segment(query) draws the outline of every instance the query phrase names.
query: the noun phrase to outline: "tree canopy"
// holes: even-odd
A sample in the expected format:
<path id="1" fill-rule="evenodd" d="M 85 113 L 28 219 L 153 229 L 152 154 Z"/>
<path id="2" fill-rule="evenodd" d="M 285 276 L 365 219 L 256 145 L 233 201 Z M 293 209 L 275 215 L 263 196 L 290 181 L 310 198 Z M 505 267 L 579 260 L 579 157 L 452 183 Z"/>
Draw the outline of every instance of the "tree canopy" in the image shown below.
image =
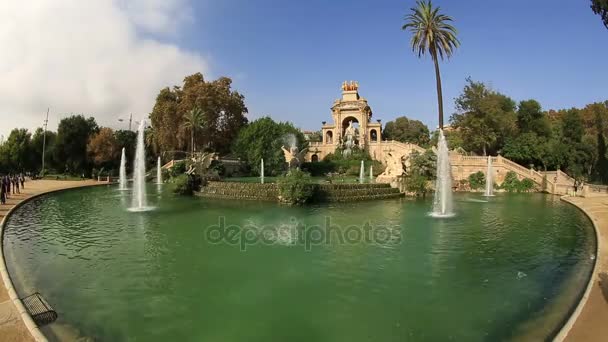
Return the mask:
<path id="1" fill-rule="evenodd" d="M 91 166 L 87 158 L 87 146 L 89 138 L 98 132 L 99 128 L 94 118 L 91 117 L 87 119 L 81 115 L 74 115 L 61 120 L 58 127 L 57 136 L 54 152 L 56 161 L 62 161 L 67 171 L 71 173 L 89 173 Z"/>
<path id="2" fill-rule="evenodd" d="M 413 143 L 424 147 L 428 146 L 430 139 L 430 133 L 428 128 L 425 124 L 418 120 L 413 120 L 403 116 L 397 118 L 393 121 L 387 122 L 384 128 L 383 137 L 387 140 L 394 140 L 406 143 Z"/>
<path id="3" fill-rule="evenodd" d="M 483 82 L 476 82 L 469 78 L 461 95 L 455 100 L 457 111 L 451 118 L 452 126 L 468 138 L 463 140 L 463 149 L 484 155 L 497 153 L 508 137 L 514 133 L 516 126 L 515 102 L 510 98 L 489 88 Z"/>
<path id="4" fill-rule="evenodd" d="M 225 77 L 220 78 L 214 81 L 205 81 L 202 73 L 196 73 L 185 78 L 182 86 L 177 86 L 162 89 L 158 95 L 153 109 L 150 115 L 151 123 L 154 129 L 153 145 L 162 151 L 185 151 L 191 143 L 192 135 L 189 127 L 185 122 L 187 113 L 196 108 L 202 110 L 202 129 L 197 130 L 194 145 L 199 146 L 204 146 L 208 149 L 222 153 L 229 152 L 232 143 L 239 131 L 247 122 L 246 115 L 247 109 L 244 103 L 244 96 L 231 89 L 232 79 Z"/>
<path id="5" fill-rule="evenodd" d="M 591 7 L 594 13 L 600 15 L 605 26 L 608 28 L 608 0 L 591 0 L 592 4 L 591 3 Z"/>
<path id="6" fill-rule="evenodd" d="M 292 134 L 295 136 L 299 149 L 303 149 L 305 140 L 302 133 L 290 123 L 286 122 L 276 122 L 269 117 L 263 117 L 252 122 L 242 129 L 234 143 L 233 150 L 235 154 L 248 163 L 255 173 L 259 174 L 260 159 L 264 158 L 265 173 L 270 174 L 277 174 L 285 168 L 286 162 L 281 148 L 282 144 L 288 147 L 288 136 Z"/>

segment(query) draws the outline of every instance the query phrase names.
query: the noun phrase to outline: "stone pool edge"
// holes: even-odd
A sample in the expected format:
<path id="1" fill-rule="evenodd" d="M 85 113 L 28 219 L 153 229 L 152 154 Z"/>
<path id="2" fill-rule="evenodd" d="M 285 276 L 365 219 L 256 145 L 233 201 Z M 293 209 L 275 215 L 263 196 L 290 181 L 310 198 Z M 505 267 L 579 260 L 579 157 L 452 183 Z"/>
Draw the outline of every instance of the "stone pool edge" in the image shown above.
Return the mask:
<path id="1" fill-rule="evenodd" d="M 69 186 L 65 183 L 55 184 L 60 186 L 56 188 L 52 187 L 44 188 L 39 192 L 35 192 L 31 194 L 26 193 L 24 188 L 24 194 L 29 196 L 14 204 L 2 219 L 0 223 L 0 274 L 2 279 L 3 285 L 7 292 L 8 296 L 21 320 L 27 330 L 35 341 L 42 342 L 47 342 L 47 339 L 28 313 L 20 299 L 15 289 L 7 269 L 3 246 L 5 226 L 12 214 L 23 205 L 34 199 L 47 194 L 60 192 L 69 190 L 95 186 L 108 185 L 109 183 L 105 182 L 101 183 L 89 181 L 82 183 L 73 180 L 74 183 Z M 35 181 L 32 181 L 28 184 L 31 184 Z"/>
<path id="2" fill-rule="evenodd" d="M 569 195 L 560 197 L 560 200 L 572 205 L 586 215 L 591 222 L 595 235 L 596 241 L 596 245 L 594 265 L 585 290 L 576 307 L 568 319 L 555 337 L 553 341 L 560 342 L 565 341 L 580 317 L 580 316 L 588 302 L 590 296 L 595 282 L 598 278 L 598 272 L 600 264 L 599 259 L 606 253 L 603 249 L 600 232 L 600 230 L 596 223 L 599 220 L 593 214 L 588 211 L 588 209 L 572 200 Z"/>

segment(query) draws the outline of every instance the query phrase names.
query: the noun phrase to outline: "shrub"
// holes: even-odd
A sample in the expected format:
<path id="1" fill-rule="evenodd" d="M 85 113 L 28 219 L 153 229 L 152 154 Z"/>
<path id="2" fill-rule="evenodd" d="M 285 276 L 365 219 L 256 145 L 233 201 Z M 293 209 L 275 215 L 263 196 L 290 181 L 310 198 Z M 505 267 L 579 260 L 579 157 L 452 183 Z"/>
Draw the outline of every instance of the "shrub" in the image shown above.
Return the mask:
<path id="1" fill-rule="evenodd" d="M 511 171 L 506 174 L 505 179 L 501 186 L 501 188 L 509 192 L 527 192 L 534 189 L 535 185 L 534 181 L 529 178 L 525 178 L 520 181 L 514 171 Z"/>
<path id="2" fill-rule="evenodd" d="M 186 162 L 184 161 L 178 161 L 180 162 L 176 162 L 170 170 L 170 173 L 171 177 L 177 177 L 184 174 L 186 171 Z"/>
<path id="3" fill-rule="evenodd" d="M 301 168 L 302 170 L 311 174 L 311 176 L 316 177 L 323 176 L 329 173 L 335 172 L 337 168 L 335 164 L 330 161 L 325 160 L 317 162 L 308 162 L 302 163 Z"/>
<path id="4" fill-rule="evenodd" d="M 501 188 L 509 192 L 518 192 L 520 187 L 520 182 L 518 178 L 516 173 L 512 171 L 509 171 L 506 175 L 504 180 L 501 186 Z"/>
<path id="5" fill-rule="evenodd" d="M 481 189 L 485 187 L 486 183 L 486 179 L 485 174 L 481 171 L 479 171 L 470 175 L 469 174 L 468 181 L 471 189 L 474 190 Z"/>
<path id="6" fill-rule="evenodd" d="M 301 205 L 307 202 L 313 196 L 313 187 L 311 183 L 311 178 L 309 174 L 298 169 L 294 169 L 278 179 L 279 195 L 281 202 L 292 205 Z"/>
<path id="7" fill-rule="evenodd" d="M 199 176 L 193 175 L 182 174 L 173 178 L 171 182 L 172 190 L 175 194 L 186 196 L 192 196 L 194 191 L 199 190 L 202 181 Z"/>
<path id="8" fill-rule="evenodd" d="M 217 160 L 213 160 L 210 165 L 209 170 L 213 173 L 219 176 L 225 176 L 226 172 L 226 169 L 224 165 L 221 161 Z"/>
<path id="9" fill-rule="evenodd" d="M 519 191 L 524 192 L 530 191 L 530 190 L 534 189 L 535 185 L 535 183 L 529 178 L 524 178 L 520 183 Z"/>
<path id="10" fill-rule="evenodd" d="M 428 180 L 425 176 L 418 174 L 413 174 L 404 178 L 404 184 L 406 191 L 412 193 L 417 196 L 425 197 L 427 193 L 428 193 L 430 189 L 428 184 Z"/>

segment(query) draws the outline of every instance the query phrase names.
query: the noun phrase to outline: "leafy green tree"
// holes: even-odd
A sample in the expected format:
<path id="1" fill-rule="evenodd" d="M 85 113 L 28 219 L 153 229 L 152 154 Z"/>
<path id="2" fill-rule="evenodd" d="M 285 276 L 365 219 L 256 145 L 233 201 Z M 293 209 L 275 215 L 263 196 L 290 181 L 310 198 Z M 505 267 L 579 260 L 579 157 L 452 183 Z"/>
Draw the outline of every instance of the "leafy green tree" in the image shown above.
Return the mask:
<path id="1" fill-rule="evenodd" d="M 302 149 L 304 145 L 304 137 L 302 133 L 290 123 L 286 122 L 276 122 L 269 117 L 263 117 L 252 122 L 240 131 L 238 136 L 235 141 L 233 148 L 234 153 L 247 163 L 255 173 L 259 175 L 260 160 L 264 158 L 265 171 L 268 175 L 277 174 L 285 168 L 286 162 L 280 146 L 286 145 L 285 137 L 292 133 L 296 138 L 299 144 L 298 148 Z"/>
<path id="2" fill-rule="evenodd" d="M 121 154 L 121 150 L 116 139 L 114 131 L 110 128 L 105 127 L 100 129 L 98 133 L 94 134 L 89 140 L 87 147 L 87 151 L 94 166 L 98 168 L 103 168 L 107 170 L 114 169 L 118 167 Z"/>
<path id="3" fill-rule="evenodd" d="M 405 188 L 408 192 L 415 194 L 417 196 L 425 197 L 427 193 L 431 191 L 430 182 L 436 178 L 436 155 L 430 148 L 423 153 L 413 152 L 410 156 L 410 168 L 406 171 L 406 175 L 403 180 Z"/>
<path id="4" fill-rule="evenodd" d="M 469 184 L 471 189 L 475 190 L 484 188 L 486 184 L 486 178 L 485 174 L 481 171 L 478 171 L 478 172 L 470 174 L 468 178 Z"/>
<path id="5" fill-rule="evenodd" d="M 530 132 L 522 133 L 508 139 L 502 151 L 502 155 L 507 158 L 522 165 L 528 166 L 532 164 L 540 166 L 541 165 L 546 166 L 541 158 L 542 154 L 541 150 L 546 142 L 546 138 L 539 138 L 536 133 Z"/>
<path id="6" fill-rule="evenodd" d="M 57 136 L 55 132 L 46 130 L 46 139 L 44 136 L 44 132 L 43 128 L 38 127 L 32 137 L 31 142 L 31 150 L 33 161 L 33 171 L 40 170 L 42 167 L 42 157 L 43 147 L 45 150 L 44 156 L 45 160 L 45 170 L 54 169 L 58 166 L 54 158 L 54 154 L 56 139 Z"/>
<path id="7" fill-rule="evenodd" d="M 195 135 L 197 130 L 201 130 L 204 126 L 204 122 L 203 113 L 200 109 L 195 107 L 187 112 L 184 117 L 183 127 L 190 131 L 191 139 L 190 147 L 193 154 L 196 150 L 195 139 Z"/>
<path id="8" fill-rule="evenodd" d="M 231 89 L 232 82 L 231 78 L 223 77 L 213 81 L 206 81 L 201 73 L 196 73 L 185 78 L 182 86 L 176 86 L 162 89 L 157 97 L 155 105 L 150 115 L 151 123 L 154 128 L 155 148 L 161 151 L 173 151 L 186 150 L 187 146 L 191 145 L 191 131 L 184 124 L 186 113 L 195 108 L 201 109 L 204 125 L 195 138 L 195 145 L 204 146 L 217 152 L 224 153 L 228 152 L 240 130 L 247 122 L 246 115 L 247 109 L 244 103 L 244 96 Z"/>
<path id="9" fill-rule="evenodd" d="M 74 115 L 61 120 L 58 127 L 57 140 L 54 151 L 56 160 L 64 166 L 66 171 L 74 174 L 82 172 L 89 173 L 91 167 L 87 157 L 87 145 L 90 138 L 99 131 L 99 128 L 94 119 L 94 118 L 85 119 L 83 115 Z"/>
<path id="10" fill-rule="evenodd" d="M 563 138 L 572 143 L 580 143 L 584 134 L 584 130 L 582 118 L 578 109 L 574 108 L 568 110 L 564 116 L 561 121 L 562 133 Z"/>
<path id="11" fill-rule="evenodd" d="M 404 116 L 396 118 L 394 121 L 390 121 L 386 123 L 383 133 L 383 137 L 388 140 L 394 140 L 405 143 L 413 143 L 425 147 L 429 145 L 430 141 L 430 135 L 428 127 L 418 120 L 411 120 Z"/>
<path id="12" fill-rule="evenodd" d="M 6 169 L 5 172 L 23 172 L 31 169 L 33 165 L 33 161 L 31 151 L 31 134 L 25 129 L 13 129 L 10 134 L 7 140 L 0 148 L 0 158 Z"/>
<path id="13" fill-rule="evenodd" d="M 546 137 L 551 134 L 551 130 L 548 119 L 545 116 L 540 104 L 535 100 L 526 100 L 519 103 L 517 114 L 517 127 L 521 133 L 528 133 L 532 132 L 541 137 Z"/>
<path id="14" fill-rule="evenodd" d="M 450 24 L 453 20 L 452 18 L 439 12 L 440 7 L 433 7 L 432 2 L 419 0 L 416 7 L 411 9 L 411 13 L 406 16 L 406 22 L 402 27 L 403 30 L 408 30 L 413 34 L 410 43 L 413 50 L 417 54 L 419 58 L 428 53 L 434 62 L 435 70 L 439 115 L 439 127 L 443 129 L 443 105 L 441 79 L 439 67 L 439 59 L 450 58 L 460 43 L 456 37 L 457 29 Z"/>
<path id="15" fill-rule="evenodd" d="M 591 0 L 592 4 L 591 7 L 594 13 L 600 15 L 605 26 L 608 28 L 608 0 Z"/>
<path id="16" fill-rule="evenodd" d="M 129 130 L 115 130 L 114 133 L 114 137 L 118 148 L 121 154 L 122 148 L 125 148 L 125 156 L 127 161 L 131 161 L 134 160 L 136 146 L 137 134 L 136 132 Z M 127 169 L 129 170 L 133 163 L 127 162 Z M 146 138 L 148 138 L 148 133 L 146 130 Z"/>
<path id="17" fill-rule="evenodd" d="M 454 128 L 458 130 L 467 139 L 463 139 L 463 146 L 466 150 L 485 155 L 498 153 L 504 145 L 507 139 L 516 133 L 516 126 L 515 102 L 510 98 L 489 88 L 481 82 L 476 82 L 468 78 L 463 92 L 455 101 L 458 112 L 452 115 L 451 120 Z"/>

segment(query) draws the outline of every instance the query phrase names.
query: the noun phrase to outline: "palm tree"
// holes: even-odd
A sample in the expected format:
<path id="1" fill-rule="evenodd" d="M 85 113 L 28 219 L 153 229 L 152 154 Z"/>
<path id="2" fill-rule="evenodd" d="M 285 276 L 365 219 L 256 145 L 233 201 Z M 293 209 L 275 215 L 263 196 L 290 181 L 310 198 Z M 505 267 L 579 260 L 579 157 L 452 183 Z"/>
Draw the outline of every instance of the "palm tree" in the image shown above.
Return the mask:
<path id="1" fill-rule="evenodd" d="M 184 115 L 184 120 L 183 127 L 190 130 L 191 138 L 191 153 L 194 153 L 196 151 L 195 146 L 195 131 L 203 128 L 204 122 L 203 112 L 197 106 L 189 111 Z"/>
<path id="2" fill-rule="evenodd" d="M 434 61 L 435 68 L 439 114 L 439 127 L 443 130 L 443 106 L 441 80 L 438 59 L 439 56 L 443 61 L 444 57 L 450 58 L 455 50 L 460 44 L 459 40 L 456 38 L 457 30 L 449 23 L 453 21 L 449 16 L 439 13 L 440 7 L 434 8 L 431 1 L 417 0 L 417 8 L 411 8 L 411 13 L 405 17 L 406 23 L 401 29 L 408 30 L 412 33 L 411 43 L 412 49 L 420 58 L 428 52 Z"/>

